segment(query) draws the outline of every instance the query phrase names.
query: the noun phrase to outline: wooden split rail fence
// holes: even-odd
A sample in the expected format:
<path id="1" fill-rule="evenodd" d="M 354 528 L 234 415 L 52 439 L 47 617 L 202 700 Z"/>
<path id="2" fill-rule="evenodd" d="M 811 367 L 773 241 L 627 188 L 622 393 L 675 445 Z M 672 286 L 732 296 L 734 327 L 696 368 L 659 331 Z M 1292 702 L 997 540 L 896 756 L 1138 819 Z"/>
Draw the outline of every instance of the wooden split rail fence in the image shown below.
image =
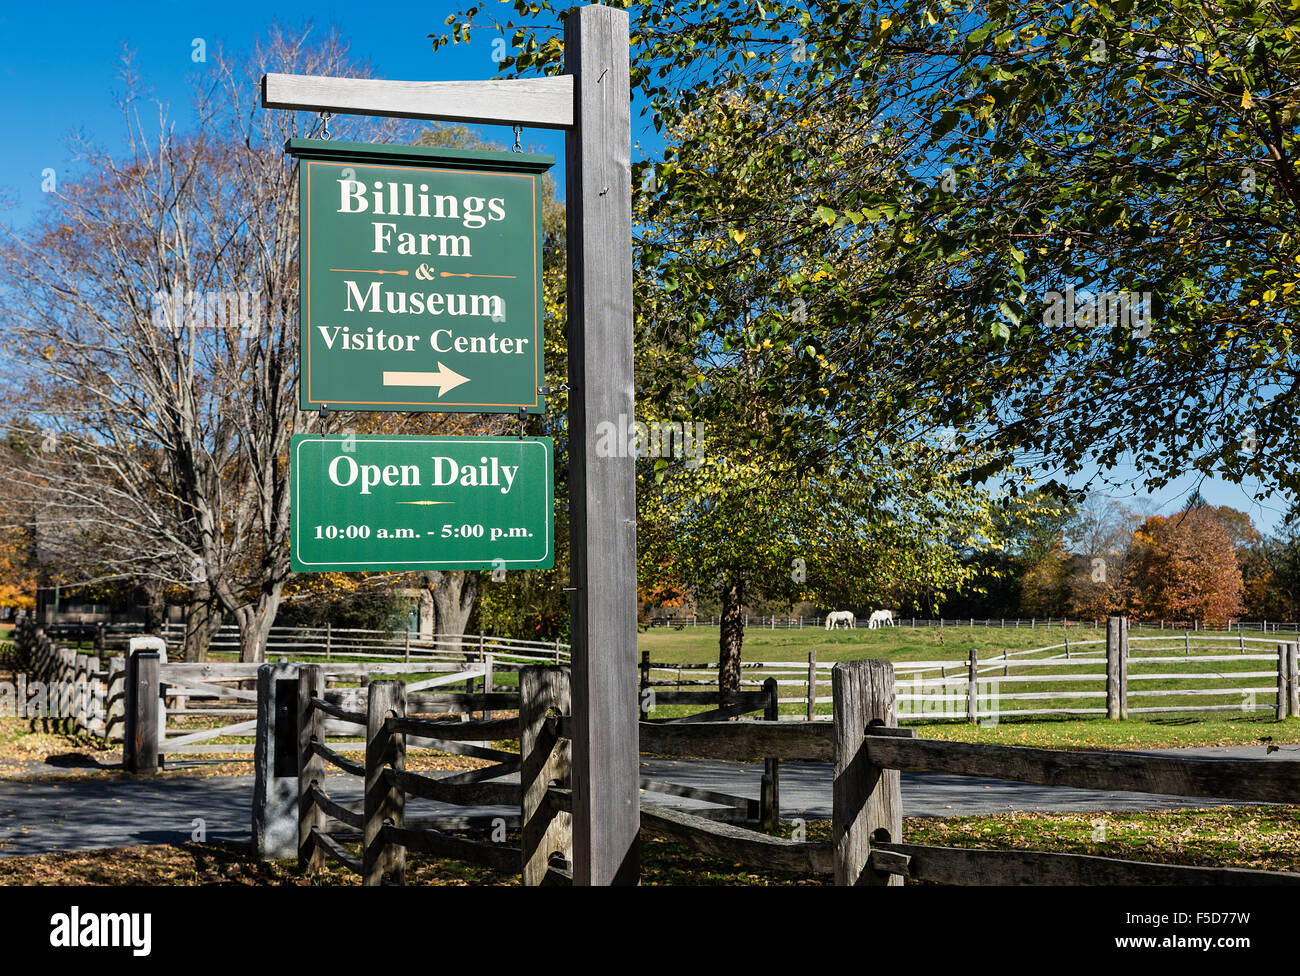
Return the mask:
<path id="1" fill-rule="evenodd" d="M 527 883 L 564 883 L 571 879 L 568 810 L 553 810 L 547 797 L 551 788 L 567 791 L 570 776 L 567 719 L 569 688 L 567 669 L 528 667 L 521 670 L 518 693 L 416 695 L 401 681 L 372 680 L 363 691 L 325 692 L 321 666 L 297 667 L 298 857 L 301 870 L 317 872 L 329 858 L 362 876 L 363 884 L 404 883 L 407 851 L 454 858 L 500 870 L 521 871 Z M 778 777 L 774 758 L 765 765 L 759 800 L 643 777 L 639 786 L 648 793 L 685 797 L 711 805 L 700 816 L 712 822 L 754 822 L 775 830 L 779 818 Z M 668 696 L 673 703 L 712 706 L 693 719 L 699 724 L 719 723 L 755 710 L 773 713 L 775 687 L 759 692 L 736 695 L 696 692 Z M 432 778 L 406 769 L 407 750 L 413 746 L 492 760 L 493 766 Z M 429 816 L 413 820 L 408 814 L 408 798 L 451 804 L 517 808 L 517 812 L 473 817 Z M 332 769 L 364 779 L 362 807 L 347 807 L 328 793 L 326 775 Z M 364 762 L 346 758 L 327 741 L 333 724 L 365 729 Z M 497 711 L 518 709 L 518 717 L 447 722 L 430 716 L 457 710 Z M 490 743 L 518 739 L 520 753 L 502 751 Z M 350 853 L 342 841 L 346 836 L 361 840 L 361 857 Z M 520 847 L 507 845 L 505 828 L 519 828 Z M 278 733 L 268 724 L 266 735 Z"/>
<path id="2" fill-rule="evenodd" d="M 904 843 L 901 771 L 926 771 L 1080 789 L 1119 790 L 1185 797 L 1231 798 L 1253 802 L 1296 803 L 1300 798 L 1300 762 L 1284 760 L 1212 760 L 1154 757 L 1112 752 L 1072 752 L 920 739 L 914 729 L 898 729 L 896 677 L 888 660 L 836 663 L 832 672 L 835 722 L 641 725 L 641 749 L 662 754 L 739 760 L 767 754 L 788 761 L 822 760 L 834 763 L 832 841 L 817 843 L 775 837 L 676 811 L 642 810 L 642 827 L 754 871 L 779 869 L 833 878 L 836 884 L 899 885 L 906 879 L 961 885 L 976 884 L 1235 885 L 1300 884 L 1300 873 L 1167 865 L 1092 856 L 1021 850 L 958 849 Z"/>
<path id="3" fill-rule="evenodd" d="M 121 742 L 124 735 L 126 708 L 126 658 L 116 655 L 103 664 L 100 657 L 57 646 L 43 630 L 28 619 L 17 622 L 14 634 L 15 653 L 20 666 L 15 681 L 12 717 L 31 719 L 39 718 L 64 723 L 69 731 L 97 736 L 111 743 Z"/>
<path id="4" fill-rule="evenodd" d="M 908 879 L 949 884 L 1110 884 L 1229 885 L 1300 884 L 1298 873 L 1170 865 L 1030 850 L 959 849 L 907 843 L 902 832 L 904 806 L 900 771 L 926 771 L 1052 786 L 1290 804 L 1300 799 L 1300 762 L 1280 759 L 1220 760 L 1169 758 L 1110 752 L 1073 752 L 928 740 L 898 725 L 897 679 L 887 660 L 836 663 L 831 675 L 836 721 L 796 723 L 735 719 L 743 710 L 770 709 L 772 692 L 743 698 L 678 701 L 714 706 L 702 715 L 639 723 L 640 752 L 670 757 L 781 761 L 819 761 L 833 763 L 832 841 L 812 842 L 776 836 L 776 810 L 766 824 L 751 817 L 707 815 L 642 799 L 642 830 L 757 872 L 782 871 L 824 877 L 838 884 L 897 885 Z M 572 883 L 571 685 L 567 667 L 529 667 L 521 670 L 518 696 L 413 696 L 400 681 L 373 680 L 365 692 L 324 693 L 321 668 L 299 668 L 297 680 L 298 854 L 303 870 L 319 870 L 327 856 L 362 875 L 365 884 L 404 883 L 408 851 L 454 858 L 509 872 L 519 871 L 526 885 Z M 460 804 L 519 807 L 518 847 L 462 835 L 485 828 L 473 818 L 411 818 L 407 802 L 411 797 Z M 406 751 L 412 744 L 479 755 L 495 763 L 486 769 L 434 778 L 406 770 Z M 348 759 L 328 746 L 324 724 L 328 719 L 366 728 L 364 762 Z M 364 803 L 357 809 L 338 802 L 324 787 L 329 766 L 365 780 Z M 519 717 L 449 723 L 429 716 L 448 707 L 503 709 L 518 706 Z M 643 789 L 706 800 L 726 810 L 737 798 L 643 780 Z M 474 744 L 517 737 L 519 754 Z M 361 840 L 361 856 L 348 852 L 340 838 L 351 835 Z"/>

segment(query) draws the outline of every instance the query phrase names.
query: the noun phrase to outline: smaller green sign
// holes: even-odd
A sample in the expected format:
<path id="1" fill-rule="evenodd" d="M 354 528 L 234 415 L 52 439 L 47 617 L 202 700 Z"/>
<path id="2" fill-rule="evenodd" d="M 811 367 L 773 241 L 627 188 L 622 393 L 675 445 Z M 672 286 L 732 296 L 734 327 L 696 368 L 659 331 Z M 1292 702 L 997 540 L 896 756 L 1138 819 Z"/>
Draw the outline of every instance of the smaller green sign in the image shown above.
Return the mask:
<path id="1" fill-rule="evenodd" d="M 291 565 L 296 572 L 545 569 L 554 566 L 553 443 L 550 438 L 295 435 L 291 444 L 292 522 Z"/>

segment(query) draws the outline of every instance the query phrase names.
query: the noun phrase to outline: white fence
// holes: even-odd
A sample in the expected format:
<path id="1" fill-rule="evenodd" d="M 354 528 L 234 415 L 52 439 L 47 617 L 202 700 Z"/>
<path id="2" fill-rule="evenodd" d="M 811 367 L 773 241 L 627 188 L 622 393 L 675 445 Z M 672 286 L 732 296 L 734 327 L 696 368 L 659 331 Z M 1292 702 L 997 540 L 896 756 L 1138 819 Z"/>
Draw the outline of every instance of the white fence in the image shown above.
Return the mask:
<path id="1" fill-rule="evenodd" d="M 264 659 L 273 661 L 281 657 L 331 660 L 401 660 L 404 664 L 419 660 L 442 661 L 481 661 L 491 653 L 503 666 L 516 661 L 526 663 L 569 663 L 569 646 L 559 641 L 534 641 L 474 634 L 454 635 L 430 635 L 325 626 L 319 627 L 271 627 Z M 223 625 L 209 647 L 209 653 L 239 655 L 239 637 L 237 625 Z M 163 632 L 170 654 L 178 657 L 184 635 L 183 625 L 171 624 Z"/>
<path id="2" fill-rule="evenodd" d="M 408 692 L 453 685 L 490 692 L 500 689 L 493 679 L 525 665 L 542 663 L 569 664 L 569 646 L 557 641 L 548 642 L 492 637 L 481 634 L 428 635 L 326 626 L 321 628 L 273 627 L 268 637 L 265 660 L 309 660 L 322 663 L 330 686 L 355 684 L 363 674 L 380 670 L 385 674 L 414 673 L 432 675 L 407 685 Z M 184 629 L 173 626 L 164 631 L 172 661 L 159 667 L 163 706 L 159 719 L 159 752 L 164 755 L 252 753 L 252 743 L 218 743 L 216 739 L 252 736 L 256 728 L 257 695 L 251 686 L 259 665 L 217 660 L 192 664 L 178 661 Z M 226 625 L 208 647 L 211 656 L 239 655 L 238 627 Z"/>
<path id="3" fill-rule="evenodd" d="M 894 660 L 899 718 L 917 720 L 959 719 L 994 722 L 1005 716 L 1107 716 L 1116 698 L 1122 715 L 1227 711 L 1297 714 L 1296 644 L 1243 636 L 1223 637 L 1171 634 L 1127 637 L 1129 650 L 1109 677 L 1106 639 L 1074 641 L 980 658 L 973 652 L 966 660 Z M 782 721 L 828 716 L 830 674 L 835 662 L 819 662 L 812 652 L 806 665 L 799 661 L 741 663 L 741 688 L 759 687 L 768 677 L 776 680 L 779 689 L 798 689 L 802 694 L 778 698 L 781 705 L 801 705 L 798 713 L 781 714 Z M 657 688 L 708 686 L 717 684 L 716 664 L 656 664 L 642 656 L 642 685 Z"/>
<path id="4" fill-rule="evenodd" d="M 922 618 L 901 616 L 895 618 L 895 626 L 917 628 L 987 627 L 1005 629 L 1073 628 L 1103 630 L 1104 620 L 1085 620 L 1055 617 L 1033 618 Z M 1195 620 L 1154 620 L 1145 622 L 1133 621 L 1129 624 L 1131 630 L 1183 631 L 1285 633 L 1300 633 L 1300 623 L 1265 620 L 1249 621 L 1210 622 Z M 825 617 L 801 617 L 768 615 L 748 616 L 743 617 L 747 628 L 772 629 L 796 629 L 824 627 Z M 700 616 L 651 618 L 649 628 L 719 627 L 720 617 L 715 616 Z M 855 628 L 867 627 L 867 618 L 856 618 Z"/>

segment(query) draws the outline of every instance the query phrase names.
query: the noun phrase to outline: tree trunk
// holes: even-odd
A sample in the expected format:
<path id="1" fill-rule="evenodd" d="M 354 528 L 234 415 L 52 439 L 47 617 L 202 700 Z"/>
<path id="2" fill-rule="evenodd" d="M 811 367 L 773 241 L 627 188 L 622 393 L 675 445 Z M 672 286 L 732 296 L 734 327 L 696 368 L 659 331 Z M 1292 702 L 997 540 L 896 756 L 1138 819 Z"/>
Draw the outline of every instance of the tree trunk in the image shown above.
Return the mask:
<path id="1" fill-rule="evenodd" d="M 744 595 L 742 579 L 738 576 L 727 582 L 723 590 L 720 624 L 720 645 L 718 675 L 720 692 L 740 691 L 740 668 L 744 626 L 742 608 Z"/>
<path id="2" fill-rule="evenodd" d="M 435 617 L 434 628 L 436 634 L 449 639 L 449 649 L 454 653 L 461 649 L 460 637 L 464 633 L 478 590 L 478 573 L 468 571 L 455 571 L 447 572 L 435 571 L 421 573 L 425 588 L 433 600 Z"/>
<path id="3" fill-rule="evenodd" d="M 145 631 L 149 634 L 162 636 L 164 629 L 166 611 L 163 584 L 158 580 L 149 580 L 141 585 L 145 606 Z"/>
<path id="4" fill-rule="evenodd" d="M 188 604 L 186 617 L 182 659 L 187 662 L 206 662 L 209 645 L 219 632 L 223 619 L 218 601 L 203 592 L 196 592 L 195 597 Z"/>
<path id="5" fill-rule="evenodd" d="M 261 663 L 265 661 L 266 643 L 277 612 L 281 597 L 282 585 L 277 583 L 261 591 L 257 601 L 238 607 L 235 611 L 240 637 L 240 661 L 244 663 Z"/>

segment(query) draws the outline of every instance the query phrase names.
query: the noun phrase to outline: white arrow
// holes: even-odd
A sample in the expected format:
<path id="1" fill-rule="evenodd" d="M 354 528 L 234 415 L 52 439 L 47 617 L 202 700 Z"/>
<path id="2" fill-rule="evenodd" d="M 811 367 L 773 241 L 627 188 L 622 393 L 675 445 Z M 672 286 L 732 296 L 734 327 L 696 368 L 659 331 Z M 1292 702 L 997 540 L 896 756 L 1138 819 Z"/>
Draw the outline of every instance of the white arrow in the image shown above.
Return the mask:
<path id="1" fill-rule="evenodd" d="M 382 380 L 384 386 L 403 386 L 438 387 L 438 397 L 442 396 L 448 391 L 468 382 L 469 378 L 459 374 L 438 362 L 438 372 L 383 371 Z"/>

